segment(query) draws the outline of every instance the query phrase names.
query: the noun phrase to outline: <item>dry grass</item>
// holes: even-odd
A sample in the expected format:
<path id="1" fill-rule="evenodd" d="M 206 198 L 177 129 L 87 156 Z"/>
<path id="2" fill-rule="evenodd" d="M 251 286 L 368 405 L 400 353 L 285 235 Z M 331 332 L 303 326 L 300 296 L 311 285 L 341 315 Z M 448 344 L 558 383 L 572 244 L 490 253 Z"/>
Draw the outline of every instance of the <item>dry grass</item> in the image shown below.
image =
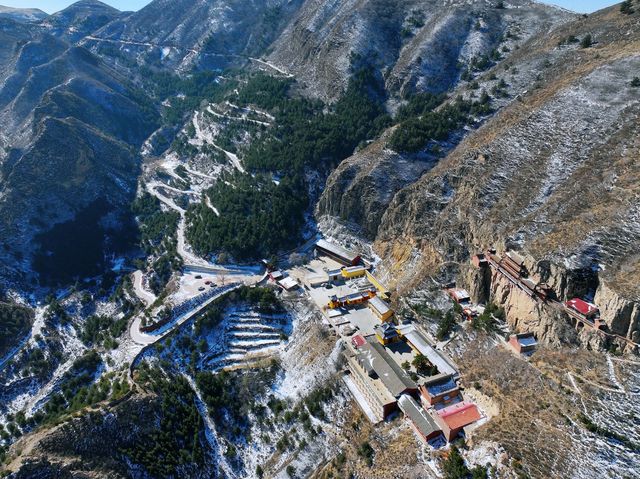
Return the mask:
<path id="1" fill-rule="evenodd" d="M 353 404 L 352 408 L 347 412 L 348 416 L 345 429 L 341 431 L 342 446 L 341 451 L 342 457 L 336 456 L 321 466 L 309 477 L 313 479 L 345 478 L 352 477 L 363 477 L 375 479 L 386 479 L 402 477 L 410 477 L 410 470 L 418 465 L 416 453 L 418 445 L 417 440 L 413 433 L 403 420 L 397 419 L 390 423 L 384 423 L 374 426 L 370 423 L 357 406 Z M 374 450 L 373 466 L 369 467 L 358 452 L 359 447 L 365 442 L 369 443 Z"/>
<path id="2" fill-rule="evenodd" d="M 500 407 L 500 414 L 485 425 L 477 429 L 473 437 L 473 442 L 485 440 L 498 442 L 502 445 L 515 463 L 520 463 L 524 471 L 532 477 L 548 478 L 563 477 L 561 472 L 570 466 L 566 452 L 571 446 L 572 440 L 566 426 L 565 416 L 572 415 L 573 406 L 570 390 L 546 376 L 532 365 L 501 348 L 486 349 L 481 345 L 471 344 L 461 361 L 464 384 L 479 386 L 483 393 L 493 399 Z"/>
<path id="3" fill-rule="evenodd" d="M 532 363 L 542 372 L 559 384 L 567 383 L 567 373 L 571 373 L 593 382 L 601 385 L 605 387 L 615 387 L 609 378 L 608 373 L 608 366 L 603 354 L 585 350 L 577 349 L 562 349 L 558 350 L 546 349 L 541 349 L 532 357 Z"/>

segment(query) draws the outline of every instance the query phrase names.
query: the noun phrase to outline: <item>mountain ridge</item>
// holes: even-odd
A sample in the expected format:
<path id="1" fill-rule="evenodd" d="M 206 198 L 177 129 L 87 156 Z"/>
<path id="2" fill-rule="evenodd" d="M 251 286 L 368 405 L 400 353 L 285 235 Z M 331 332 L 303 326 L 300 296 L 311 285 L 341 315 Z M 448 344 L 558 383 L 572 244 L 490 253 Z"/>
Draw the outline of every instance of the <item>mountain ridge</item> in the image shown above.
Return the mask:
<path id="1" fill-rule="evenodd" d="M 39 9 L 35 8 L 17 8 L 4 6 L 0 5 L 0 17 L 10 18 L 17 21 L 24 22 L 37 22 L 47 17 L 48 15 L 47 13 Z"/>

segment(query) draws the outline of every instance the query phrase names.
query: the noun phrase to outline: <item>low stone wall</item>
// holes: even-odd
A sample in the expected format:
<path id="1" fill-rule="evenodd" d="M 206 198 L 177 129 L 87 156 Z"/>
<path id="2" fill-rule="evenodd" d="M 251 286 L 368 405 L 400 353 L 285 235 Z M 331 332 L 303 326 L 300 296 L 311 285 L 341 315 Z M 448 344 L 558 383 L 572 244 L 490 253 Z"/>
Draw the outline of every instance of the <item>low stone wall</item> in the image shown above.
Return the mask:
<path id="1" fill-rule="evenodd" d="M 175 320 L 176 317 L 198 306 L 213 297 L 226 291 L 234 288 L 236 284 L 231 284 L 224 286 L 214 288 L 186 301 L 175 307 L 172 311 L 171 315 L 167 318 L 147 326 L 141 326 L 140 331 L 144 333 L 150 333 L 156 331 L 171 322 Z"/>

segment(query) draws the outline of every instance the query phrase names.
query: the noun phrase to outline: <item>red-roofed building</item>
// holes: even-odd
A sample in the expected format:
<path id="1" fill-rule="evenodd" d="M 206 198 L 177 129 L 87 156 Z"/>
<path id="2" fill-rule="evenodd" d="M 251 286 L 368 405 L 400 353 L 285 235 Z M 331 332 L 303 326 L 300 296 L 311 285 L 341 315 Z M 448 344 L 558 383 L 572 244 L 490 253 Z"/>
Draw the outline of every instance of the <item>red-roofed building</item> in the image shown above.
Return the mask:
<path id="1" fill-rule="evenodd" d="M 472 403 L 461 402 L 447 407 L 440 410 L 435 415 L 436 420 L 442 429 L 443 433 L 448 441 L 452 441 L 465 427 L 477 421 L 482 417 L 476 405 Z"/>
<path id="2" fill-rule="evenodd" d="M 359 335 L 356 335 L 352 337 L 351 342 L 353 346 L 357 349 L 365 344 L 366 344 L 366 340 L 363 336 Z"/>
<path id="3" fill-rule="evenodd" d="M 564 304 L 568 307 L 587 317 L 591 316 L 598 313 L 598 308 L 594 305 L 583 300 L 578 298 L 573 299 L 568 301 Z"/>
<path id="4" fill-rule="evenodd" d="M 599 309 L 594 305 L 579 298 L 575 298 L 565 302 L 565 308 L 568 314 L 573 317 L 580 320 L 585 320 L 593 324 L 596 328 L 600 328 L 601 326 L 599 319 Z"/>

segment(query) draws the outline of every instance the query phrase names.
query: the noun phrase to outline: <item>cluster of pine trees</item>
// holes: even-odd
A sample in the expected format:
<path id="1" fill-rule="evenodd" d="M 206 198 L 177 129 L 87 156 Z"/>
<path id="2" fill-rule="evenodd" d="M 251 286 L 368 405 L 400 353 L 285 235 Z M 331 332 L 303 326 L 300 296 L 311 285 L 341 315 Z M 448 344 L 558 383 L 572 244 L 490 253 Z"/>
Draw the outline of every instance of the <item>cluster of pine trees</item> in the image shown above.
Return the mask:
<path id="1" fill-rule="evenodd" d="M 356 70 L 345 93 L 337 103 L 329 107 L 318 101 L 292 97 L 290 93 L 291 80 L 259 75 L 252 77 L 240 92 L 237 101 L 242 105 L 252 105 L 268 111 L 276 117 L 276 124 L 268 133 L 251 144 L 243 157 L 244 163 L 252 174 L 235 173 L 217 184 L 207 192 L 212 205 L 220 212 L 218 216 L 205 202 L 190 208 L 187 214 L 187 239 L 198 253 L 225 252 L 240 260 L 257 259 L 270 256 L 297 243 L 304 221 L 304 212 L 308 207 L 306 172 L 310 170 L 321 171 L 334 167 L 353 152 L 360 142 L 373 137 L 391 123 L 378 98 L 384 94 L 371 69 L 363 68 Z"/>
<path id="2" fill-rule="evenodd" d="M 179 213 L 172 211 L 162 211 L 159 200 L 154 196 L 146 192 L 142 196 L 138 197 L 132 205 L 132 211 L 138 221 L 139 235 L 139 243 L 147 255 L 153 255 L 155 258 L 152 266 L 155 273 L 150 283 L 151 288 L 157 295 L 161 292 L 171 276 L 172 272 L 182 267 L 181 257 L 177 254 L 177 240 L 176 233 L 180 217 Z"/>
<path id="3" fill-rule="evenodd" d="M 0 302 L 0 337 L 0 358 L 4 357 L 12 347 L 16 345 L 16 340 L 25 336 L 28 332 L 34 317 L 33 311 L 29 308 L 14 304 Z"/>
<path id="4" fill-rule="evenodd" d="M 442 97 L 433 97 L 417 95 L 413 101 L 418 103 L 413 106 L 411 101 L 406 110 L 400 110 L 402 123 L 394 132 L 389 141 L 389 146 L 396 151 L 404 153 L 413 153 L 421 151 L 432 141 L 437 148 L 437 142 L 442 142 L 448 140 L 451 134 L 466 124 L 474 121 L 475 117 L 485 115 L 491 112 L 490 97 L 484 90 L 478 101 L 470 101 L 459 98 L 453 102 L 439 109 L 435 109 L 442 101 Z"/>

